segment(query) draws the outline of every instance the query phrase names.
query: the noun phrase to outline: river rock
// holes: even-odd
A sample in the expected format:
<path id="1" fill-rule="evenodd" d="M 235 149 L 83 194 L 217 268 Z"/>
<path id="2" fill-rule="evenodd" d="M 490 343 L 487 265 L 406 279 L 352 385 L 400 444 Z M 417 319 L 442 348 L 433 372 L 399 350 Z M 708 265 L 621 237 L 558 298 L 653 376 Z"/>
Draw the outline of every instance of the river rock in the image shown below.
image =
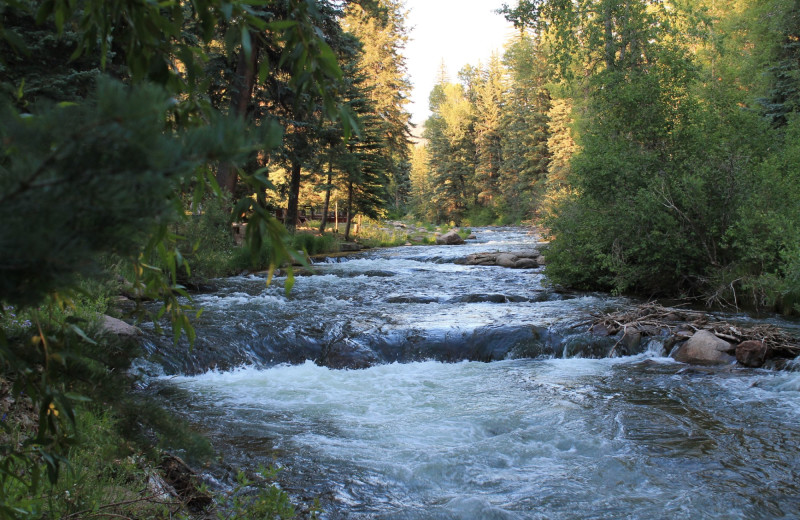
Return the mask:
<path id="1" fill-rule="evenodd" d="M 459 264 L 468 265 L 495 265 L 496 253 L 477 253 L 469 255 L 463 259 L 456 260 L 455 263 Z"/>
<path id="2" fill-rule="evenodd" d="M 499 266 L 512 268 L 516 266 L 516 262 L 518 261 L 518 257 L 510 253 L 501 253 L 496 256 L 495 263 Z"/>
<path id="3" fill-rule="evenodd" d="M 467 238 L 467 240 L 476 240 L 477 238 L 475 234 L 470 234 Z"/>
<path id="4" fill-rule="evenodd" d="M 539 250 L 535 249 L 531 249 L 533 250 L 529 250 L 513 251 L 509 253 L 521 259 L 523 258 L 534 259 L 538 258 L 541 254 Z"/>
<path id="5" fill-rule="evenodd" d="M 130 338 L 142 335 L 142 331 L 137 327 L 129 324 L 119 319 L 106 315 L 100 315 L 100 329 L 102 333 L 113 335 L 123 338 Z"/>
<path id="6" fill-rule="evenodd" d="M 439 245 L 460 245 L 465 243 L 463 238 L 458 234 L 457 229 L 454 229 L 436 238 L 436 243 Z"/>
<path id="7" fill-rule="evenodd" d="M 621 342 L 628 352 L 634 352 L 638 350 L 641 344 L 642 340 L 643 333 L 636 328 L 630 327 L 626 329 L 626 330 L 621 340 Z"/>
<path id="8" fill-rule="evenodd" d="M 718 364 L 730 364 L 736 361 L 735 357 L 729 354 L 735 347 L 726 341 L 705 330 L 700 330 L 674 351 L 672 357 L 678 361 L 691 364 L 711 365 Z"/>
<path id="9" fill-rule="evenodd" d="M 545 255 L 541 255 L 535 259 L 540 266 L 542 266 L 546 265 Z"/>
<path id="10" fill-rule="evenodd" d="M 610 331 L 606 325 L 602 323 L 596 323 L 591 326 L 590 331 L 593 335 L 602 337 L 606 337 L 610 335 Z"/>
<path id="11" fill-rule="evenodd" d="M 516 268 L 521 268 L 525 269 L 530 268 L 536 268 L 540 267 L 540 266 L 536 259 L 530 258 L 519 258 L 515 263 L 513 267 Z"/>
<path id="12" fill-rule="evenodd" d="M 736 359 L 739 364 L 749 367 L 757 368 L 763 366 L 769 351 L 767 346 L 761 341 L 753 340 L 749 340 L 740 343 L 736 348 Z"/>

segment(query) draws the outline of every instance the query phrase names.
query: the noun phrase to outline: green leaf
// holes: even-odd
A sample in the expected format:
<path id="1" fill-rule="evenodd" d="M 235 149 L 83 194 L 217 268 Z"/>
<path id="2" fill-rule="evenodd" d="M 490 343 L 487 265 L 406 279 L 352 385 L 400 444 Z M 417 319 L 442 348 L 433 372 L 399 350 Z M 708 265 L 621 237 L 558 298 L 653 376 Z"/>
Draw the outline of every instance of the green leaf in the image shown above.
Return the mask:
<path id="1" fill-rule="evenodd" d="M 219 8 L 226 20 L 230 20 L 232 18 L 233 14 L 233 4 L 232 4 L 228 2 L 224 2 Z"/>
<path id="2" fill-rule="evenodd" d="M 81 328 L 74 324 L 70 324 L 70 328 L 80 337 L 85 341 L 90 344 L 93 345 L 97 345 L 97 343 L 89 337 L 86 334 Z"/>
<path id="3" fill-rule="evenodd" d="M 243 51 L 248 60 L 249 60 L 252 54 L 252 44 L 250 32 L 249 28 L 243 27 L 241 31 L 241 42 Z"/>
<path id="4" fill-rule="evenodd" d="M 297 26 L 298 22 L 294 20 L 278 20 L 276 21 L 269 22 L 265 25 L 270 29 L 276 31 L 281 31 Z"/>
<path id="5" fill-rule="evenodd" d="M 291 266 L 287 267 L 287 275 L 286 280 L 284 286 L 286 296 L 289 296 L 293 287 L 295 282 L 295 278 Z"/>
<path id="6" fill-rule="evenodd" d="M 270 65 L 268 59 L 262 59 L 259 65 L 258 80 L 261 85 L 265 83 L 270 71 Z"/>
<path id="7" fill-rule="evenodd" d="M 76 393 L 72 392 L 68 392 L 64 394 L 63 394 L 66 398 L 73 401 L 84 402 L 92 402 L 92 399 L 86 396 Z"/>

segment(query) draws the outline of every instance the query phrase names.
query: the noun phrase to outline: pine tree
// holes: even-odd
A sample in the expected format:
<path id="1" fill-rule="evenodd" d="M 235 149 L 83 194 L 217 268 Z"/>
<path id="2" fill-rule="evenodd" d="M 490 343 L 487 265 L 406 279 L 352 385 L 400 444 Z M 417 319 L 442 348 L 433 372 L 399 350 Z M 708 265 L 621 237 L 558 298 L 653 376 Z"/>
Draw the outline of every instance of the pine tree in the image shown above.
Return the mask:
<path id="1" fill-rule="evenodd" d="M 355 35 L 364 47 L 358 64 L 365 74 L 364 86 L 375 112 L 380 118 L 374 124 L 381 124 L 384 145 L 382 151 L 388 174 L 386 191 L 395 211 L 402 212 L 410 189 L 409 170 L 410 172 L 408 131 L 411 114 L 405 109 L 411 88 L 407 73 L 403 51 L 408 37 L 405 25 L 406 12 L 401 0 L 379 0 L 373 10 L 356 3 L 349 4 L 342 22 L 345 29 Z"/>
<path id="2" fill-rule="evenodd" d="M 502 133 L 502 117 L 506 94 L 502 67 L 498 56 L 493 55 L 488 65 L 481 73 L 480 81 L 476 88 L 476 123 L 475 127 L 476 139 L 475 143 L 477 158 L 474 180 L 475 179 L 478 203 L 485 207 L 496 211 L 500 179 L 504 157 L 502 151 L 504 137 Z"/>
<path id="3" fill-rule="evenodd" d="M 519 35 L 507 48 L 504 59 L 510 74 L 508 93 L 502 116 L 503 147 L 502 152 L 504 158 L 499 186 L 505 213 L 514 220 L 533 217 L 536 195 L 541 193 L 550 158 L 547 143 L 549 137 L 548 114 L 550 107 L 550 98 L 545 86 L 548 76 L 548 67 L 535 40 L 521 31 Z"/>
<path id="4" fill-rule="evenodd" d="M 787 124 L 787 114 L 800 112 L 800 0 L 792 0 L 783 9 L 779 30 L 781 34 L 781 41 L 774 58 L 774 64 L 769 70 L 769 76 L 771 80 L 771 87 L 766 98 L 762 101 L 766 115 L 775 126 L 783 126 Z"/>
<path id="5" fill-rule="evenodd" d="M 547 183 L 549 188 L 558 189 L 567 186 L 570 169 L 570 162 L 577 149 L 571 131 L 572 111 L 570 99 L 557 99 L 552 102 L 550 111 L 548 113 L 548 134 L 547 147 L 550 158 L 547 169 Z"/>
<path id="6" fill-rule="evenodd" d="M 474 199 L 474 185 L 473 180 L 475 168 L 474 127 L 474 107 L 469 101 L 467 93 L 461 84 L 441 83 L 434 87 L 430 97 L 431 115 L 425 124 L 424 137 L 429 141 L 429 166 L 434 186 L 434 203 L 442 208 L 444 217 L 456 223 L 460 223 L 468 207 Z"/>

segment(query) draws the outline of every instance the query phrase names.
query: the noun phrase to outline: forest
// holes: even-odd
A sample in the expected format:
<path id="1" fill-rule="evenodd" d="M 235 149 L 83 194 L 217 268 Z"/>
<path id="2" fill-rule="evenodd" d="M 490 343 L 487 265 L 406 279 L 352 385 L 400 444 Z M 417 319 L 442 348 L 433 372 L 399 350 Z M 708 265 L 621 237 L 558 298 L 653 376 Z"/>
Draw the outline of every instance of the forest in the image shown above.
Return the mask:
<path id="1" fill-rule="evenodd" d="M 431 114 L 412 156 L 410 208 L 419 216 L 474 225 L 531 221 L 546 226 L 552 239 L 547 272 L 551 281 L 569 287 L 658 296 L 698 298 L 709 305 L 747 305 L 796 313 L 800 290 L 800 237 L 797 233 L 800 155 L 797 113 L 800 96 L 800 3 L 792 1 L 526 1 L 503 8 L 502 12 L 519 30 L 504 52 L 487 63 L 464 67 L 452 81 L 444 64 L 430 98 Z"/>
<path id="2" fill-rule="evenodd" d="M 109 308 L 122 287 L 135 301 L 134 315 L 171 326 L 175 341 L 196 339 L 192 322 L 202 314 L 188 299 L 191 284 L 252 268 L 274 272 L 289 262 L 304 263 L 303 245 L 330 236 L 328 217 L 335 206 L 344 213 L 346 241 L 355 216 L 454 226 L 529 225 L 547 231 L 546 276 L 558 288 L 684 299 L 710 306 L 800 314 L 800 0 L 524 0 L 504 6 L 500 13 L 517 28 L 502 54 L 451 74 L 444 62 L 429 98 L 431 115 L 420 128 L 412 128 L 406 106 L 411 88 L 402 51 L 410 33 L 403 0 L 205 0 L 150 2 L 127 0 L 2 0 L 0 6 L 0 394 L 3 416 L 0 440 L 0 518 L 99 517 L 106 483 L 80 500 L 55 503 L 43 491 L 84 481 L 64 468 L 82 456 L 75 446 L 98 442 L 116 462 L 139 452 L 119 431 L 137 432 L 139 444 L 184 433 L 128 392 L 129 381 L 117 376 L 137 356 L 134 346 L 96 337 L 96 316 Z M 237 514 L 288 517 L 287 497 L 268 485 L 263 492 L 226 507 Z M 304 211 L 323 215 L 310 239 L 296 228 Z M 234 247 L 231 223 L 246 223 L 245 247 Z M 125 462 L 116 471 L 141 484 L 142 469 Z M 87 441 L 87 421 L 103 433 Z M 167 515 L 158 504 L 142 515 Z M 291 268 L 284 281 L 288 293 L 294 280 Z M 242 476 L 242 488 L 255 484 Z"/>

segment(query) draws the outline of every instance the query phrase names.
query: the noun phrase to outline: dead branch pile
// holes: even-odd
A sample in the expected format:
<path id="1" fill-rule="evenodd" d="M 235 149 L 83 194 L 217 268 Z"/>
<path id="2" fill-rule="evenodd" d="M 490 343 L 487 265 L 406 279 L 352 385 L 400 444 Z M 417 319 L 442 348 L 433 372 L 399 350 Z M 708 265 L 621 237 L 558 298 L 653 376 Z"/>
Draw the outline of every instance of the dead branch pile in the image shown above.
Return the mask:
<path id="1" fill-rule="evenodd" d="M 750 340 L 762 342 L 774 355 L 782 357 L 795 357 L 800 355 L 800 338 L 793 336 L 786 331 L 776 326 L 768 324 L 761 324 L 750 326 L 729 323 L 702 312 L 678 308 L 663 307 L 654 301 L 631 308 L 609 313 L 593 315 L 590 330 L 596 332 L 601 331 L 609 335 L 638 333 L 644 336 L 665 335 L 685 339 L 700 330 L 706 330 L 735 345 Z"/>

